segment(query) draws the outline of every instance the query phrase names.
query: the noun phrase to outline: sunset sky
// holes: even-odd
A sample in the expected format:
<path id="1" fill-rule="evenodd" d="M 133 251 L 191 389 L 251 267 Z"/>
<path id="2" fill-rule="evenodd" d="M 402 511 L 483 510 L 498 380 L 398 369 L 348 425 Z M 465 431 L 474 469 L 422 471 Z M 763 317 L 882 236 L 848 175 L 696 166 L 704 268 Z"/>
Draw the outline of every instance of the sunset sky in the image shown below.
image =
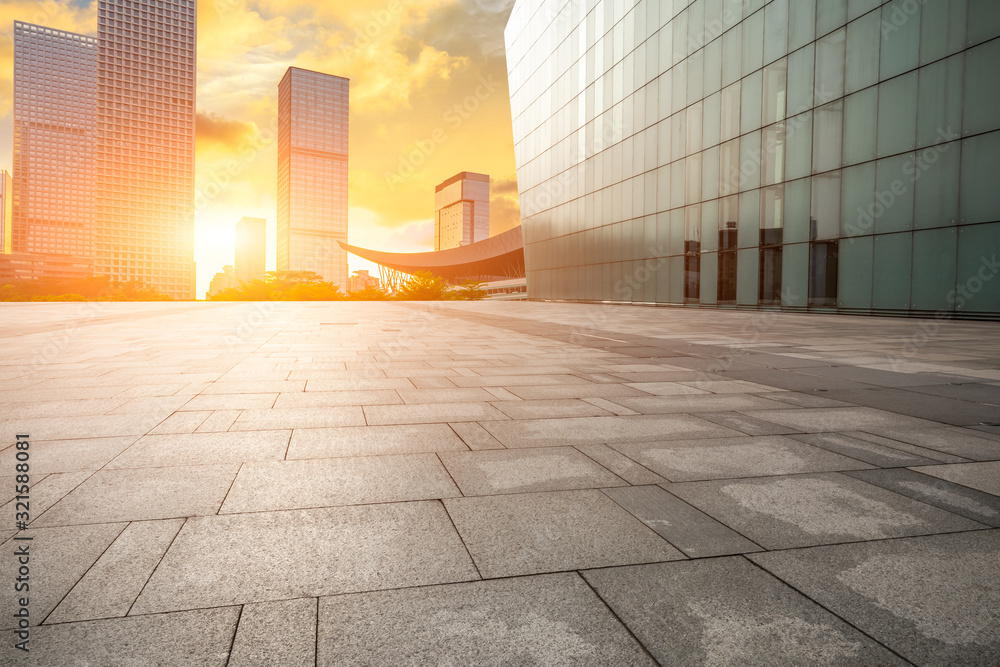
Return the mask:
<path id="1" fill-rule="evenodd" d="M 433 250 L 433 194 L 435 184 L 461 171 L 483 172 L 492 176 L 491 234 L 502 232 L 519 223 L 503 32 L 513 0 L 352 0 L 348 2 L 316 2 L 312 0 L 199 0 L 195 257 L 198 267 L 198 297 L 202 299 L 212 276 L 233 261 L 233 227 L 245 214 L 268 219 L 268 269 L 273 269 L 276 225 L 276 143 L 277 83 L 290 65 L 350 78 L 351 82 L 349 221 L 350 244 L 403 252 Z M 11 169 L 13 48 L 12 21 L 21 20 L 86 34 L 96 34 L 96 0 L 0 0 L 0 168 Z M 350 269 L 376 268 L 366 261 L 350 257 Z"/>

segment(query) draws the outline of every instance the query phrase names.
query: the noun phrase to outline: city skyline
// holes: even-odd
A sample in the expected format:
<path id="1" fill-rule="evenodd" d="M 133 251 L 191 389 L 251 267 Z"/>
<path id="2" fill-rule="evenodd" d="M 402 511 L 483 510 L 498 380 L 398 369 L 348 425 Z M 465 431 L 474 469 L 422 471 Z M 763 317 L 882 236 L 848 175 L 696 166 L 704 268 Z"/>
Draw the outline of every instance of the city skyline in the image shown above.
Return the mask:
<path id="1" fill-rule="evenodd" d="M 352 79 L 352 141 L 378 150 L 357 151 L 350 167 L 351 242 L 401 251 L 420 251 L 433 249 L 433 186 L 462 167 L 494 175 L 492 214 L 494 235 L 519 223 L 502 36 L 510 3 L 421 0 L 405 3 L 359 2 L 348 7 L 316 6 L 303 2 L 270 3 L 202 2 L 198 14 L 198 57 L 195 201 L 195 259 L 198 264 L 198 294 L 203 294 L 211 277 L 222 265 L 233 263 L 233 221 L 245 216 L 268 218 L 268 248 L 276 244 L 277 192 L 274 174 L 277 157 L 277 83 L 289 65 L 332 73 Z M 0 4 L 0 34 L 8 33 L 15 18 L 96 37 L 97 2 L 4 2 Z M 10 168 L 10 114 L 0 94 L 0 168 Z M 11 56 L 0 51 L 0 91 L 9 90 L 10 64 L 3 66 Z M 373 266 L 352 257 L 351 270 Z M 268 254 L 268 269 L 275 268 L 273 251 Z"/>

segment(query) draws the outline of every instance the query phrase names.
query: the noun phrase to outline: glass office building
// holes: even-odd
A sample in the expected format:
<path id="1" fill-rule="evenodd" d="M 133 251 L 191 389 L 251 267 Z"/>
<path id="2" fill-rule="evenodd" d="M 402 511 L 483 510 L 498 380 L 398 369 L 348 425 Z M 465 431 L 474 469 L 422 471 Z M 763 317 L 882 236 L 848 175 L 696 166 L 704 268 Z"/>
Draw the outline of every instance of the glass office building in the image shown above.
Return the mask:
<path id="1" fill-rule="evenodd" d="M 95 38 L 47 27 L 14 21 L 13 147 L 13 181 L 12 206 L 11 235 L 4 240 L 8 252 L 58 254 L 92 257 L 94 185 L 95 104 L 98 44 Z"/>
<path id="2" fill-rule="evenodd" d="M 435 186 L 435 225 L 434 250 L 438 251 L 467 245 L 490 238 L 490 179 L 489 175 L 470 172 L 462 172 Z"/>
<path id="3" fill-rule="evenodd" d="M 196 17 L 196 0 L 99 0 L 98 11 L 96 199 L 94 234 L 94 272 L 121 281 L 139 281 L 178 299 L 194 299 L 195 280 L 193 259 Z"/>
<path id="4" fill-rule="evenodd" d="M 975 317 L 1000 317 L 1000 208 L 995 165 L 1000 145 L 1000 2 L 983 0 L 517 0 L 505 36 L 530 298 L 721 307 Z"/>
<path id="5" fill-rule="evenodd" d="M 348 285 L 347 253 L 337 243 L 347 240 L 349 108 L 349 79 L 293 67 L 287 70 L 278 87 L 278 212 L 276 266 L 279 271 L 312 271 L 345 290 Z"/>

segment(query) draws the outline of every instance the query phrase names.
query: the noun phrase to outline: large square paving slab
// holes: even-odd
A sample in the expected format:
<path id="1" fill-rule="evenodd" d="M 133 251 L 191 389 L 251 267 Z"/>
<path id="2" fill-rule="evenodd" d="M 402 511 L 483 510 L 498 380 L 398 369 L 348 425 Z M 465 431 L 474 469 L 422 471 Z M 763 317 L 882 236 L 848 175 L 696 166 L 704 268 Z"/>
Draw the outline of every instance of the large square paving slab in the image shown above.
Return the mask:
<path id="1" fill-rule="evenodd" d="M 381 589 L 475 580 L 479 577 L 445 510 L 437 500 L 416 502 L 203 517 L 188 520 L 129 613 L 138 614 Z"/>
<path id="2" fill-rule="evenodd" d="M 449 499 L 444 501 L 450 515 L 483 576 L 488 578 L 678 559 L 685 556 L 598 490 L 576 490 L 512 495 Z"/>
<path id="3" fill-rule="evenodd" d="M 673 436 L 677 439 L 742 435 L 738 432 L 688 415 L 648 416 L 616 416 L 519 420 L 504 422 L 484 422 L 482 426 L 507 447 L 530 447 L 627 442 L 633 440 L 655 440 Z"/>
<path id="4" fill-rule="evenodd" d="M 341 458 L 247 463 L 241 469 L 219 513 L 233 513 L 395 502 L 461 496 L 448 473 L 434 454 Z"/>
<path id="5" fill-rule="evenodd" d="M 465 496 L 606 487 L 625 485 L 624 481 L 577 450 L 567 447 L 512 450 L 490 450 L 471 452 L 446 452 L 439 455 Z"/>
<path id="6" fill-rule="evenodd" d="M 415 424 L 403 425 L 310 429 L 294 429 L 286 458 L 293 459 L 323 458 L 453 451 L 468 451 L 468 447 L 448 424 Z"/>
<path id="7" fill-rule="evenodd" d="M 829 612 L 739 556 L 718 559 L 621 567 L 583 572 L 586 579 L 662 665 L 682 667 L 710 665 L 831 666 L 907 665 L 906 663 Z"/>
<path id="8" fill-rule="evenodd" d="M 657 665 L 578 575 L 567 573 L 329 597 L 319 600 L 318 666 L 351 665 L 377 667 L 385 665 L 454 665 L 548 667 L 632 665 Z"/>
<path id="9" fill-rule="evenodd" d="M 667 490 L 767 549 L 778 549 L 853 541 L 872 540 L 983 528 L 981 524 L 839 473 L 819 474 L 681 483 L 667 486 Z"/>
<path id="10" fill-rule="evenodd" d="M 755 562 L 917 665 L 1000 665 L 1000 530 L 985 531 L 825 547 L 750 555 Z"/>
<path id="11" fill-rule="evenodd" d="M 822 472 L 870 468 L 868 464 L 782 436 L 761 436 L 658 443 L 626 443 L 614 445 L 614 448 L 673 482 L 700 480 L 777 475 L 811 472 Z"/>
<path id="12" fill-rule="evenodd" d="M 173 466 L 203 465 L 261 460 L 279 460 L 283 458 L 287 449 L 291 432 L 287 430 L 273 430 L 269 431 L 196 433 L 145 436 L 108 464 L 108 468 L 149 468 Z"/>
<path id="13" fill-rule="evenodd" d="M 1000 497 L 1000 462 L 987 462 L 915 467 L 913 470 L 946 480 L 990 494 Z"/>

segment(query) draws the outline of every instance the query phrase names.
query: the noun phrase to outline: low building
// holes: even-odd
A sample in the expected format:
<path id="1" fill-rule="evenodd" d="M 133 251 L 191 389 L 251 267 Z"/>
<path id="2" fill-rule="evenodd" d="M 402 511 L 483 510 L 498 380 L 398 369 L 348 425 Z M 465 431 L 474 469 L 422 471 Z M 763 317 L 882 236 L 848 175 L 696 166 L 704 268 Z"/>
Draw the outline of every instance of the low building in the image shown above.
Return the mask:
<path id="1" fill-rule="evenodd" d="M 209 289 L 207 293 L 207 297 L 211 297 L 226 289 L 234 288 L 238 286 L 239 282 L 236 277 L 234 266 L 230 265 L 225 265 L 222 272 L 216 273 L 210 283 Z"/>
<path id="2" fill-rule="evenodd" d="M 349 277 L 348 292 L 362 291 L 369 288 L 376 289 L 380 286 L 380 282 L 378 278 L 371 276 L 368 270 L 357 270 Z"/>
<path id="3" fill-rule="evenodd" d="M 50 253 L 6 253 L 0 255 L 0 284 L 7 284 L 15 280 L 28 279 L 71 279 L 88 278 L 94 276 L 94 263 L 92 258 Z"/>

